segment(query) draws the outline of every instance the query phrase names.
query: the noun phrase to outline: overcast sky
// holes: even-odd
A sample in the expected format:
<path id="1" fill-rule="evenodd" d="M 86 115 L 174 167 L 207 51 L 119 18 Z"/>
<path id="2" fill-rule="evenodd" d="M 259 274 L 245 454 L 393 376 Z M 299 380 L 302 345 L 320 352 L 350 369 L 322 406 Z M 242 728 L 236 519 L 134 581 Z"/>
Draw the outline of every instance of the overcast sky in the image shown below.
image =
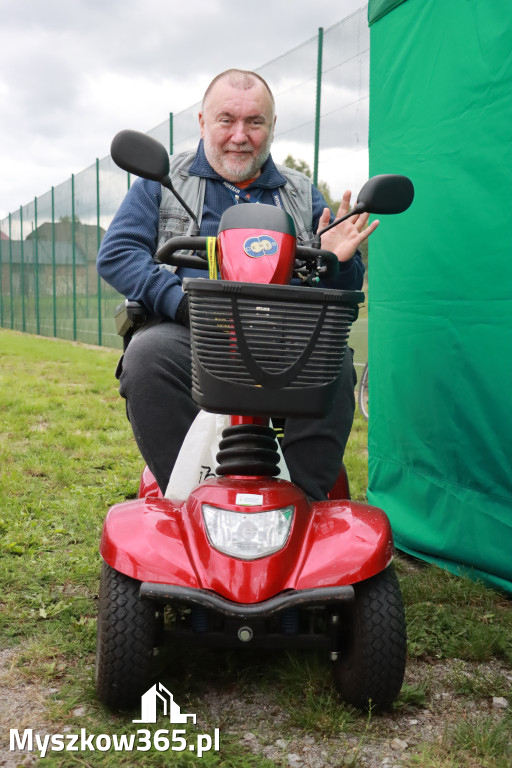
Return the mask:
<path id="1" fill-rule="evenodd" d="M 146 131 L 165 121 L 170 111 L 179 112 L 198 101 L 212 76 L 231 66 L 254 70 L 316 35 L 318 27 L 328 28 L 366 4 L 364 0 L 254 0 L 248 3 L 231 0 L 33 0 L 0 0 L 0 219 L 94 163 L 95 159 L 107 156 L 113 134 L 125 127 Z"/>

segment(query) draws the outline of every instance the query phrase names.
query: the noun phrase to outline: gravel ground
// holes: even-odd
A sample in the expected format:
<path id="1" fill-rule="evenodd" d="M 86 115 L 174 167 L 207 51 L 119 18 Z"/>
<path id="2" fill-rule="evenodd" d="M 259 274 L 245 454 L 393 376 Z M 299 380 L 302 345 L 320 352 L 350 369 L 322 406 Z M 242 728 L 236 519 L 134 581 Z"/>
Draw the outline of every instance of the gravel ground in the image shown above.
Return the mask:
<path id="1" fill-rule="evenodd" d="M 9 768 L 18 768 L 18 766 L 31 766 L 36 764 L 37 760 L 34 755 L 28 754 L 24 758 L 20 752 L 9 753 L 9 729 L 16 728 L 21 732 L 26 728 L 33 728 L 36 732 L 44 733 L 47 727 L 45 720 L 45 701 L 50 693 L 50 689 L 32 683 L 28 683 L 14 665 L 16 658 L 16 651 L 12 649 L 0 651 L 0 725 L 1 731 L 0 754 L 0 765 Z"/>
<path id="2" fill-rule="evenodd" d="M 432 664 L 423 662 L 409 663 L 405 683 L 415 688 L 427 680 L 429 691 L 424 705 L 407 707 L 389 714 L 382 714 L 373 718 L 366 734 L 361 735 L 361 723 L 357 733 L 351 734 L 350 729 L 333 737 L 324 737 L 293 730 L 286 726 L 287 715 L 277 708 L 267 704 L 263 696 L 256 692 L 242 700 L 236 693 L 230 695 L 209 693 L 208 708 L 213 722 L 221 717 L 230 722 L 229 732 L 240 735 L 241 742 L 252 752 L 261 754 L 281 766 L 293 768 L 336 768 L 357 757 L 357 765 L 372 768 L 402 768 L 411 754 L 418 751 L 418 745 L 435 742 L 441 738 L 448 724 L 461 718 L 478 719 L 485 715 L 493 714 L 498 720 L 508 706 L 508 700 L 501 697 L 475 699 L 457 695 L 449 681 L 456 675 L 473 675 L 475 665 L 456 660 Z M 512 670 L 496 662 L 479 665 L 479 675 L 485 674 L 491 679 L 503 678 L 512 690 Z"/>
<path id="3" fill-rule="evenodd" d="M 427 681 L 427 695 L 424 703 L 372 718 L 366 734 L 362 720 L 354 730 L 328 736 L 290 728 L 286 711 L 268 701 L 268 697 L 256 686 L 242 692 L 236 687 L 221 691 L 211 689 L 203 697 L 198 722 L 207 721 L 213 728 L 221 724 L 221 734 L 229 733 L 237 737 L 247 750 L 265 757 L 284 768 L 336 768 L 357 757 L 356 765 L 371 768 L 402 768 L 408 764 L 408 759 L 422 744 L 435 742 L 441 738 L 448 724 L 461 718 L 474 719 L 492 714 L 498 720 L 510 705 L 505 697 L 489 695 L 482 699 L 457 694 L 452 682 L 478 673 L 479 677 L 501 681 L 501 688 L 512 688 L 512 670 L 496 661 L 475 665 L 457 660 L 431 663 L 411 661 L 408 665 L 405 682 L 414 689 Z M 0 765 L 6 768 L 36 765 L 39 761 L 35 754 L 10 753 L 7 740 L 9 728 L 31 728 L 40 733 L 59 732 L 59 724 L 45 725 L 45 699 L 57 690 L 27 683 L 15 665 L 16 654 L 14 650 L 0 651 L 0 723 L 3 735 L 0 750 Z"/>

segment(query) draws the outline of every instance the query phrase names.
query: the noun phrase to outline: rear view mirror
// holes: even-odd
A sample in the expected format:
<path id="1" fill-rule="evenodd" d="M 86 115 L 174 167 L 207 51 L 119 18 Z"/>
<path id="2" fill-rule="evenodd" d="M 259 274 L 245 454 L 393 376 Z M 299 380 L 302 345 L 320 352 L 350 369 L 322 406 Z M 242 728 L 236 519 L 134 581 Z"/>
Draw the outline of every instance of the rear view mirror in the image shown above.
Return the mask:
<path id="1" fill-rule="evenodd" d="M 359 212 L 366 212 L 374 214 L 398 214 L 408 209 L 414 199 L 414 188 L 410 179 L 406 176 L 393 174 L 385 174 L 372 177 L 367 181 L 359 193 L 355 209 Z"/>
<path id="2" fill-rule="evenodd" d="M 116 165 L 128 172 L 146 179 L 159 182 L 165 185 L 168 179 L 169 169 L 169 155 L 162 144 L 146 134 L 132 130 L 122 130 L 113 138 L 111 146 L 111 155 Z"/>
<path id="3" fill-rule="evenodd" d="M 125 129 L 116 134 L 111 144 L 111 156 L 114 162 L 123 170 L 148 180 L 158 182 L 171 191 L 194 222 L 194 226 L 188 233 L 193 236 L 199 234 L 199 228 L 196 215 L 177 192 L 174 188 L 169 176 L 170 164 L 168 152 L 160 142 L 146 134 L 133 130 Z"/>
<path id="4" fill-rule="evenodd" d="M 414 199 L 414 188 L 410 179 L 404 175 L 386 174 L 372 177 L 367 181 L 359 193 L 355 206 L 347 214 L 333 222 L 316 234 L 316 242 L 320 243 L 320 236 L 352 216 L 364 213 L 379 214 L 395 214 L 400 213 L 408 209 Z"/>

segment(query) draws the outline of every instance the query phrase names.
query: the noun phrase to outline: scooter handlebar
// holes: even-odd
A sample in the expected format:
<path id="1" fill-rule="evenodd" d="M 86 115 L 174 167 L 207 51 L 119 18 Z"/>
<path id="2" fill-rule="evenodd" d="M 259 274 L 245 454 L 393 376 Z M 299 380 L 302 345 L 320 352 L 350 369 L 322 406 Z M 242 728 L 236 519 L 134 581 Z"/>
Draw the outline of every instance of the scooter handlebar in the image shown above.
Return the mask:
<path id="1" fill-rule="evenodd" d="M 199 236 L 179 236 L 170 239 L 156 252 L 155 257 L 159 262 L 167 264 L 205 270 L 209 268 L 206 254 L 207 238 Z M 319 273 L 323 278 L 330 279 L 336 276 L 339 269 L 337 257 L 330 251 L 309 246 L 296 245 L 296 258 L 309 262 L 315 261 L 319 266 Z M 180 251 L 189 251 L 189 253 L 177 253 Z"/>
<path id="2" fill-rule="evenodd" d="M 309 246 L 304 246 L 298 245 L 296 248 L 296 257 L 301 260 L 304 260 L 309 262 L 314 261 L 319 265 L 319 273 L 322 278 L 331 279 L 337 275 L 339 270 L 339 263 L 335 254 L 330 251 Z"/>
<path id="3" fill-rule="evenodd" d="M 179 236 L 170 239 L 156 252 L 155 257 L 159 262 L 172 265 L 207 270 L 208 268 L 208 263 L 206 254 L 207 238 L 199 236 Z M 194 253 L 176 253 L 179 251 L 194 251 Z"/>

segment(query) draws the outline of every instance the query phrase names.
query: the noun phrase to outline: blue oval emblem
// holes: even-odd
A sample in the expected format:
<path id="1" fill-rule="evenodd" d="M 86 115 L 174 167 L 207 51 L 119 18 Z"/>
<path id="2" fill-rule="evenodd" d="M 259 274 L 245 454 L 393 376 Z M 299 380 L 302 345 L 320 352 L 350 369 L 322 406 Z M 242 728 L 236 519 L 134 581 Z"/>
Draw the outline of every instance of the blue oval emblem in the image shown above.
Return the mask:
<path id="1" fill-rule="evenodd" d="M 247 239 L 244 243 L 244 250 L 247 255 L 253 258 L 259 258 L 265 255 L 275 255 L 278 250 L 278 242 L 271 236 L 266 234 L 259 236 L 254 236 Z"/>

